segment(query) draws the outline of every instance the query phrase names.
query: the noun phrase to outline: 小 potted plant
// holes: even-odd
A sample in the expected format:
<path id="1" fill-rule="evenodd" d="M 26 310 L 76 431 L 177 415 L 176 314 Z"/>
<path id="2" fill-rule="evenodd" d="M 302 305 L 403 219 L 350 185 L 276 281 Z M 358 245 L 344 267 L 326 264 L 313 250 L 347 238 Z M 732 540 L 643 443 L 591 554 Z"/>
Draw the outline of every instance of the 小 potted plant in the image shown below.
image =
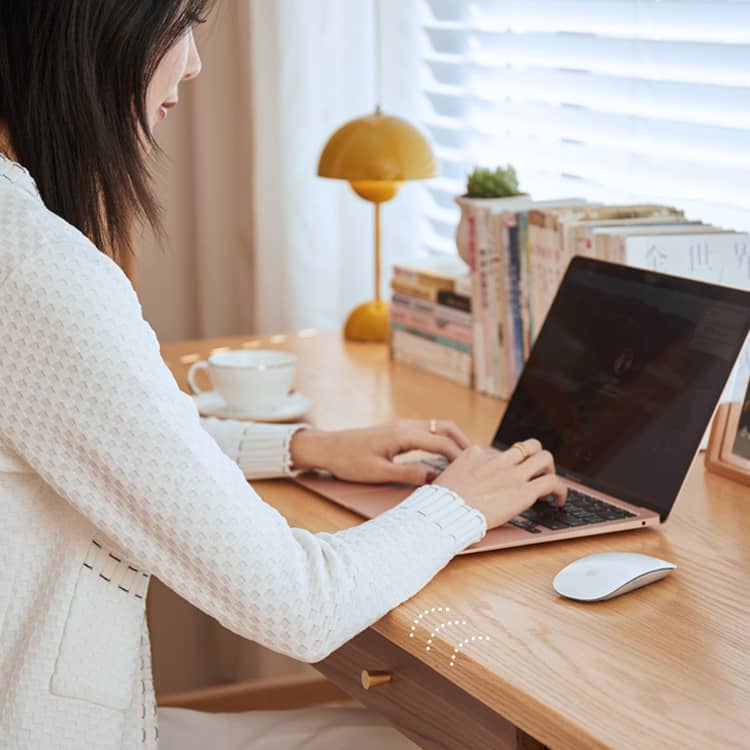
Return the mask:
<path id="1" fill-rule="evenodd" d="M 469 233 L 468 214 L 471 207 L 479 200 L 483 205 L 487 203 L 500 205 L 507 204 L 509 198 L 529 195 L 520 191 L 516 172 L 513 166 L 509 164 L 505 168 L 499 166 L 494 169 L 486 168 L 477 166 L 467 178 L 467 192 L 455 199 L 461 209 L 461 217 L 456 232 L 456 243 L 460 257 L 470 265 L 469 250 Z"/>

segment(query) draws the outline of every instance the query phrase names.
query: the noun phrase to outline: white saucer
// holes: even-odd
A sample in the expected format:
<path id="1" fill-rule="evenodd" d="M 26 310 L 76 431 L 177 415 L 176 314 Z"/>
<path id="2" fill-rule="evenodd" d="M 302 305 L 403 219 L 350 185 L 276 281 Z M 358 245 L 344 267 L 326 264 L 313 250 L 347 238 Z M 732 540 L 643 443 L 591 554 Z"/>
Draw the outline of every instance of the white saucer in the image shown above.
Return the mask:
<path id="1" fill-rule="evenodd" d="M 259 407 L 252 410 L 244 410 L 229 406 L 216 391 L 207 391 L 191 396 L 195 402 L 199 412 L 202 416 L 268 422 L 284 422 L 297 419 L 309 412 L 313 405 L 313 401 L 299 392 L 292 392 L 277 404 Z"/>

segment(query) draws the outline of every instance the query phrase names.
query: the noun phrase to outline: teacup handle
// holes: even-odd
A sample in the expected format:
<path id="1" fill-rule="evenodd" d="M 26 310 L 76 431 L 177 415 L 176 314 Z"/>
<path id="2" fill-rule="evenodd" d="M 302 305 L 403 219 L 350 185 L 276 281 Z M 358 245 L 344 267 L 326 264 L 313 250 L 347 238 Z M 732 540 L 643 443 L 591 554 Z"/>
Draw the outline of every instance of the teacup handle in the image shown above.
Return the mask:
<path id="1" fill-rule="evenodd" d="M 205 360 L 201 360 L 192 364 L 187 374 L 188 383 L 193 393 L 197 395 L 206 392 L 197 385 L 195 374 L 202 369 L 208 369 L 208 362 Z"/>

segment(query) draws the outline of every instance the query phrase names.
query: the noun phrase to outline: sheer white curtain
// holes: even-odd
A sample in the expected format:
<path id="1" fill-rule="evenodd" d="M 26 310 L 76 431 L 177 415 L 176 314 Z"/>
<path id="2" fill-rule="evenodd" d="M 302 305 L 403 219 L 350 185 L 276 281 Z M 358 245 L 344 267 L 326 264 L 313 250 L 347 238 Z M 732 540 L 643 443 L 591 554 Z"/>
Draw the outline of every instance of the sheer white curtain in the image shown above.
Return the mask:
<path id="1" fill-rule="evenodd" d="M 378 5 L 369 0 L 250 0 L 250 20 L 254 123 L 253 152 L 255 281 L 254 304 L 256 327 L 263 332 L 313 327 L 338 328 L 351 307 L 373 295 L 373 208 L 355 195 L 346 183 L 316 177 L 318 157 L 327 139 L 344 121 L 373 111 L 376 101 L 376 69 L 381 68 L 384 111 L 408 117 L 417 109 L 416 60 L 411 53 L 411 42 L 418 35 L 414 0 L 384 0 Z M 415 254 L 418 244 L 409 229 L 414 226 L 414 186 L 406 185 L 397 199 L 383 207 L 383 248 L 385 268 L 394 259 Z M 383 54 L 376 55 L 376 20 L 379 15 Z"/>

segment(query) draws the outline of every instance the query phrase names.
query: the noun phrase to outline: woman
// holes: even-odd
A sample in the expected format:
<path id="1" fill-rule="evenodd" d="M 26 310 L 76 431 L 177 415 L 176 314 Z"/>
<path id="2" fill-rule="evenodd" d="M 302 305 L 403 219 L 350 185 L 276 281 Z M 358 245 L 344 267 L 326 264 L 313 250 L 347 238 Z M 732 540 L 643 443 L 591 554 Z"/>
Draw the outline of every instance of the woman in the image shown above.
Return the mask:
<path id="1" fill-rule="evenodd" d="M 0 414 L 0 748 L 66 749 L 156 748 L 159 734 L 152 687 L 144 602 L 150 574 L 240 635 L 301 660 L 315 663 L 423 587 L 455 554 L 548 493 L 564 494 L 550 457 L 535 440 L 503 453 L 471 446 L 456 424 L 440 421 L 435 435 L 420 421 L 329 434 L 303 426 L 267 426 L 200 418 L 190 397 L 180 391 L 160 357 L 157 337 L 142 317 L 137 297 L 116 261 L 129 251 L 130 222 L 141 217 L 155 222 L 158 212 L 149 190 L 146 162 L 156 127 L 178 102 L 179 84 L 198 75 L 201 66 L 192 31 L 206 11 L 206 0 L 1 0 L 0 7 L 0 382 L 4 399 Z M 287 475 L 309 467 L 323 468 L 342 478 L 369 482 L 404 481 L 417 487 L 400 506 L 361 526 L 333 535 L 293 529 L 252 490 L 246 479 Z M 267 738 L 256 747 L 312 748 L 310 733 L 321 732 L 323 747 L 412 745 L 364 710 L 288 713 L 276 731 L 255 714 L 226 721 L 235 743 Z M 217 745 L 211 720 L 189 713 L 190 743 L 180 736 L 172 714 L 163 725 L 163 748 Z M 412 447 L 443 453 L 453 464 L 430 486 L 423 467 L 395 465 L 390 458 Z M 339 724 L 334 740 L 320 727 Z"/>

